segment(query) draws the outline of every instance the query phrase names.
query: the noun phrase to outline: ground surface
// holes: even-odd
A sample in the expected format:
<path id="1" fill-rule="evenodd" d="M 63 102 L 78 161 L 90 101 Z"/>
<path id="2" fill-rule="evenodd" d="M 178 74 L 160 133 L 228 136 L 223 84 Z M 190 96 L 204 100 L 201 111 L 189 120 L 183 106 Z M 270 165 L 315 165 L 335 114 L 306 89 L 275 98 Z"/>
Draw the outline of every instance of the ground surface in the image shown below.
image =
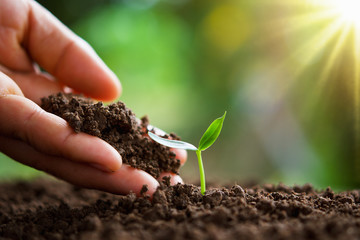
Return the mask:
<path id="1" fill-rule="evenodd" d="M 336 194 L 330 189 L 320 192 L 316 192 L 308 185 L 291 188 L 283 185 L 245 188 L 236 185 L 230 188 L 212 189 L 208 190 L 205 196 L 201 195 L 198 187 L 191 185 L 178 185 L 174 187 L 168 187 L 164 184 L 155 194 L 152 203 L 146 197 L 137 199 L 134 195 L 119 196 L 92 190 L 81 189 L 59 181 L 47 180 L 38 180 L 33 182 L 4 183 L 0 185 L 0 239 L 161 239 L 345 239 L 360 239 L 360 191 L 354 191 Z"/>
<path id="2" fill-rule="evenodd" d="M 0 183 L 0 239 L 172 239 L 330 239 L 360 239 L 360 191 L 355 191 L 336 194 L 330 189 L 318 193 L 309 185 L 291 188 L 283 185 L 276 186 L 268 185 L 261 187 L 243 188 L 238 185 L 227 188 L 210 188 L 203 197 L 199 188 L 193 185 L 178 185 L 171 187 L 165 182 L 154 194 L 152 201 L 147 197 L 137 198 L 132 194 L 125 196 L 119 196 L 92 190 L 81 189 L 59 181 L 39 180 L 34 182 Z M 105 106 L 101 103 L 95 103 L 90 100 L 69 95 L 60 94 L 43 99 L 43 108 L 64 118 L 76 132 L 82 131 L 101 138 L 113 145 L 121 154 L 123 162 L 146 171 L 155 177 L 165 171 L 177 172 L 180 164 L 175 155 L 166 148 L 154 142 L 147 137 L 148 120 L 145 118 L 139 123 L 134 114 L 120 102 Z"/>

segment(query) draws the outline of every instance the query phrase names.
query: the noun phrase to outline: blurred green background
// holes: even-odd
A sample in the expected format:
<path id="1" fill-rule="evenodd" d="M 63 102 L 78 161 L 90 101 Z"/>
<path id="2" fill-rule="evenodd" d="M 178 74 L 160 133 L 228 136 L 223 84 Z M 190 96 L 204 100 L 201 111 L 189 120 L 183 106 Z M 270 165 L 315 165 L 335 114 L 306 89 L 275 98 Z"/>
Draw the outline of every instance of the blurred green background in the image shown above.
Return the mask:
<path id="1" fill-rule="evenodd" d="M 228 111 L 222 133 L 213 147 L 204 152 L 203 156 L 207 180 L 221 183 L 235 181 L 239 183 L 252 180 L 263 182 L 294 184 L 310 183 L 319 188 L 330 186 L 336 189 L 345 189 L 359 187 L 359 116 L 359 36 L 360 22 L 355 18 L 348 18 L 348 13 L 334 0 L 315 1 L 285 0 L 121 0 L 68 0 L 48 1 L 38 1 L 75 32 L 91 44 L 98 54 L 120 79 L 124 90 L 120 99 L 140 117 L 147 114 L 152 124 L 168 132 L 176 132 L 184 140 L 196 144 L 211 121 Z M 1 156 L 0 178 L 6 178 L 35 176 L 38 172 Z M 180 172 L 185 180 L 198 181 L 197 161 L 194 152 L 189 152 L 189 160 Z"/>

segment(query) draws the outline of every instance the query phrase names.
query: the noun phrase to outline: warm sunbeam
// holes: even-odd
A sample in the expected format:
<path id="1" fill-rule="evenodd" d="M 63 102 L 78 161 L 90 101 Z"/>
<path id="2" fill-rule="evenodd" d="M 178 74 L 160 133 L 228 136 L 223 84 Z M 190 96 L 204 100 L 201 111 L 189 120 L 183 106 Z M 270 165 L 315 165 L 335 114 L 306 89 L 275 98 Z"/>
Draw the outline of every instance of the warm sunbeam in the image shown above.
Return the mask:
<path id="1" fill-rule="evenodd" d="M 354 108 L 354 116 L 355 124 L 354 122 L 355 138 L 355 149 L 357 149 L 356 154 L 356 169 L 360 172 L 360 161 L 359 163 L 360 156 L 360 152 L 357 146 L 360 144 L 360 73 L 360 67 L 359 48 L 360 44 L 359 40 L 360 30 L 360 16 L 359 12 L 360 6 L 360 1 L 356 0 L 329 0 L 328 6 L 333 8 L 337 14 L 339 18 L 346 24 L 351 25 L 353 29 L 353 57 L 354 67 L 353 80 Z M 346 42 L 342 42 L 341 44 L 346 44 Z"/>
<path id="2" fill-rule="evenodd" d="M 340 17 L 344 19 L 347 22 L 352 23 L 355 27 L 359 28 L 360 26 L 360 16 L 359 11 L 360 5 L 360 1 L 356 0 L 329 0 L 329 6 L 334 8 L 338 13 Z"/>
<path id="3" fill-rule="evenodd" d="M 353 97 L 353 104 L 354 108 L 353 112 L 354 116 L 354 135 L 356 155 L 355 167 L 358 173 L 360 170 L 360 150 L 358 146 L 360 145 L 360 36 L 360 13 L 359 15 L 360 4 L 360 0 L 310 0 L 310 2 L 317 10 L 318 14 L 322 12 L 329 12 L 332 17 L 329 22 L 329 26 L 335 22 L 340 22 L 342 26 L 340 30 L 335 33 L 339 37 L 333 48 L 329 51 L 330 55 L 323 69 L 319 79 L 318 86 L 314 91 L 314 93 L 312 100 L 313 104 L 317 102 L 313 99 L 319 99 L 326 83 L 329 81 L 330 77 L 334 70 L 332 70 L 335 65 L 338 64 L 341 55 L 351 46 L 352 59 L 347 59 L 347 64 L 353 66 L 353 70 L 348 76 L 352 76 L 352 79 L 344 79 L 346 84 L 352 87 Z"/>
<path id="4" fill-rule="evenodd" d="M 280 72 L 286 69 L 291 71 L 291 81 L 288 81 L 280 86 L 283 90 L 281 95 L 286 95 L 289 91 L 297 89 L 300 86 L 311 86 L 306 84 L 311 80 L 302 78 L 310 73 L 313 74 L 312 77 L 311 87 L 307 89 L 307 98 L 302 101 L 304 112 L 309 117 L 323 106 L 323 98 L 333 94 L 332 89 L 337 88 L 339 94 L 352 93 L 341 97 L 353 100 L 346 103 L 353 106 L 353 134 L 356 152 L 356 167 L 358 172 L 360 172 L 360 57 L 360 0 L 310 0 L 304 1 L 300 0 L 288 1 L 280 1 L 283 8 L 288 10 L 276 21 L 277 26 L 283 26 L 285 30 L 274 33 L 271 37 L 275 38 L 280 37 L 284 37 L 290 54 L 284 55 L 284 59 L 273 69 Z M 338 88 L 338 86 L 342 86 L 346 91 Z M 279 96 L 280 99 L 285 96 Z M 305 81 L 304 85 L 300 85 Z"/>
<path id="5" fill-rule="evenodd" d="M 330 10 L 332 11 L 341 18 L 358 26 L 360 25 L 360 16 L 358 12 L 360 5 L 360 1 L 356 0 L 309 0 L 310 4 L 317 7 Z"/>
<path id="6" fill-rule="evenodd" d="M 313 0 L 301 1 L 281 1 L 284 6 L 291 5 L 293 9 L 302 9 L 304 10 L 277 20 L 279 22 L 287 22 L 289 27 L 283 31 L 289 40 L 289 47 L 291 52 L 284 61 L 278 65 L 277 70 L 286 67 L 289 61 L 294 60 L 297 62 L 296 67 L 293 72 L 295 81 L 302 74 L 326 52 L 328 57 L 323 68 L 319 69 L 319 77 L 315 87 L 312 91 L 314 92 L 313 97 L 318 100 L 323 89 L 333 72 L 334 67 L 340 62 L 341 57 L 351 45 L 356 56 L 359 48 L 358 36 L 360 36 L 360 15 L 357 10 L 360 9 L 360 0 Z M 351 62 L 356 66 L 360 67 L 360 58 L 356 57 L 346 62 Z M 346 81 L 352 84 L 357 76 L 357 70 L 354 70 L 353 78 Z M 308 103 L 314 107 L 318 102 L 312 98 Z M 297 82 L 287 83 L 287 91 Z M 280 33 L 273 33 L 269 37 L 278 38 Z M 360 102 L 355 104 L 360 107 Z M 356 82 L 353 86 L 359 85 Z"/>

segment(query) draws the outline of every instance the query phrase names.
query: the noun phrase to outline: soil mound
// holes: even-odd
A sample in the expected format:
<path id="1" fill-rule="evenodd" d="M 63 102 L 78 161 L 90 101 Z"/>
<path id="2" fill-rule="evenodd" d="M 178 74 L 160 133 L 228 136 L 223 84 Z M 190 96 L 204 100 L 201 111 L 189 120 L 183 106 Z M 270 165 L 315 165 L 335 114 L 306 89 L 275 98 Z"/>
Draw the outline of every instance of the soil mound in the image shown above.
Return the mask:
<path id="1" fill-rule="evenodd" d="M 170 186 L 164 183 L 155 193 L 152 202 L 146 197 L 136 198 L 134 194 L 119 196 L 93 190 L 82 189 L 59 181 L 39 180 L 33 182 L 21 182 L 4 184 L 0 185 L 0 239 L 7 239 L 160 239 L 274 239 L 344 239 L 348 240 L 360 238 L 360 190 L 352 191 L 336 194 L 329 188 L 320 192 L 315 191 L 310 185 L 290 187 L 282 185 L 266 185 L 262 187 L 243 188 L 238 185 L 227 188 L 209 189 L 203 197 L 198 187 L 190 184 Z"/>
<path id="2" fill-rule="evenodd" d="M 125 106 L 123 102 L 114 103 L 106 106 L 101 102 L 95 102 L 90 99 L 70 94 L 59 93 L 42 99 L 42 108 L 65 119 L 76 132 L 84 132 L 101 138 L 113 146 L 121 155 L 124 163 L 147 172 L 156 178 L 158 178 L 161 172 L 169 172 L 178 173 L 180 165 L 180 161 L 176 159 L 176 155 L 167 148 L 149 139 L 147 135 L 147 129 L 149 121 L 147 117 L 138 120 L 133 112 Z M 172 138 L 178 139 L 173 133 Z"/>

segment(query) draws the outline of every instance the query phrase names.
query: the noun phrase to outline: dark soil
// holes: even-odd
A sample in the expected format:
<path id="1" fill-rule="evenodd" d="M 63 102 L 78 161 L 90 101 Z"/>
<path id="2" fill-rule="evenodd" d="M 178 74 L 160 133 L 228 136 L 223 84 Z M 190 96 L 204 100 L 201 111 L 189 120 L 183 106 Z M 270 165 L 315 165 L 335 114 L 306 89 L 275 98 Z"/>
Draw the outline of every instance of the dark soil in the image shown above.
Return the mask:
<path id="1" fill-rule="evenodd" d="M 119 196 L 105 193 L 94 190 L 86 190 L 58 181 L 38 180 L 34 182 L 21 182 L 4 184 L 0 185 L 0 239 L 155 239 L 300 239 L 360 239 L 360 190 L 353 191 L 336 194 L 329 188 L 321 192 L 317 192 L 309 185 L 291 188 L 283 185 L 266 185 L 262 187 L 243 188 L 238 185 L 227 188 L 209 189 L 203 197 L 198 187 L 191 185 L 178 185 L 170 187 L 163 183 L 154 195 L 152 203 L 147 197 L 136 198 L 134 194 Z"/>
<path id="2" fill-rule="evenodd" d="M 149 122 L 147 117 L 138 120 L 133 112 L 125 106 L 123 102 L 119 102 L 106 106 L 101 102 L 95 102 L 90 99 L 70 94 L 59 93 L 42 99 L 42 108 L 65 119 L 76 132 L 84 132 L 101 138 L 113 146 L 120 154 L 124 163 L 147 172 L 156 178 L 158 178 L 161 172 L 170 172 L 177 173 L 180 166 L 180 161 L 176 159 L 176 155 L 167 148 L 149 139 L 147 135 L 147 129 Z M 173 133 L 166 138 L 178 139 Z"/>
<path id="3" fill-rule="evenodd" d="M 243 188 L 238 185 L 227 188 L 214 188 L 201 195 L 199 187 L 190 184 L 169 186 L 170 179 L 165 179 L 154 195 L 151 201 L 145 192 L 139 199 L 133 193 L 126 196 L 114 195 L 94 190 L 86 190 L 55 180 L 39 180 L 31 182 L 4 183 L 0 185 L 0 239 L 139 239 L 296 239 L 360 239 L 360 191 L 353 191 L 336 194 L 329 188 L 318 193 L 309 185 L 291 188 L 283 185 Z M 60 94 L 42 99 L 42 108 L 64 118 L 76 132 L 83 132 L 102 138 L 116 148 L 123 158 L 123 162 L 146 171 L 155 177 L 165 170 L 177 173 L 180 163 L 169 149 L 154 142 L 147 137 L 148 118 L 137 120 L 134 114 L 120 102 L 108 106 L 77 96 Z M 173 135 L 165 137 L 177 138 Z"/>

